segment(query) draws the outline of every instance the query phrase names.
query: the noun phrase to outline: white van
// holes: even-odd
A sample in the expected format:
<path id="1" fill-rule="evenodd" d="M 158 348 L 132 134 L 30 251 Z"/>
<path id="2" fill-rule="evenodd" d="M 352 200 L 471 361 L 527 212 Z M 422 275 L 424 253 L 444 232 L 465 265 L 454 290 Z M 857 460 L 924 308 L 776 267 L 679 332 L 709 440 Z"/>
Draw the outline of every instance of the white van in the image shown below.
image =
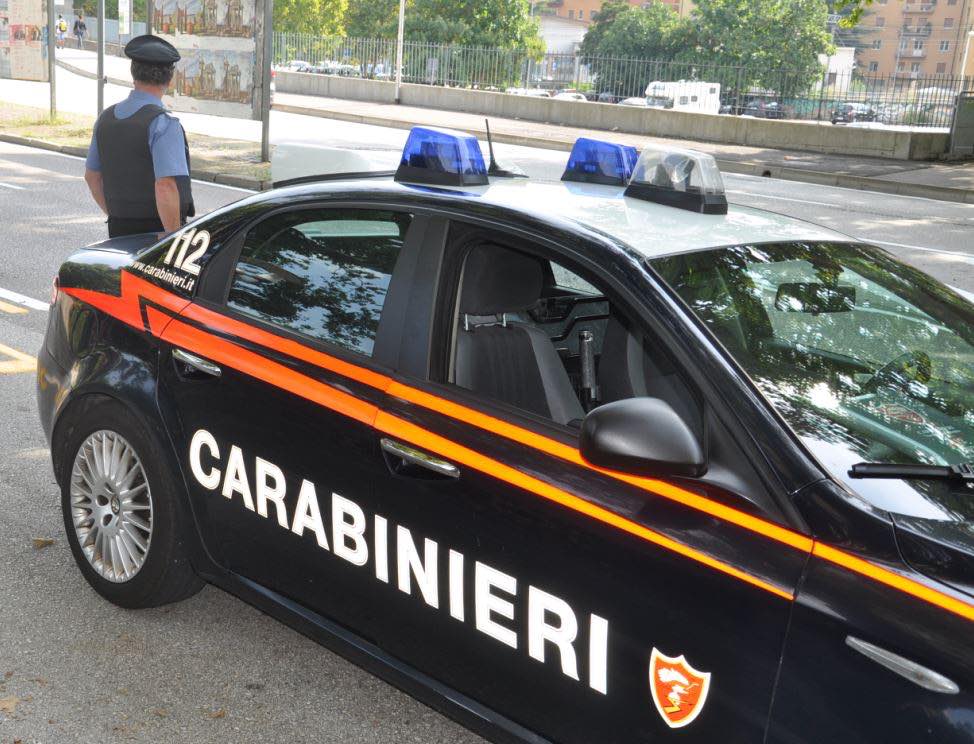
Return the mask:
<path id="1" fill-rule="evenodd" d="M 720 108 L 720 84 L 707 82 L 682 80 L 669 82 L 655 81 L 650 83 L 645 90 L 646 104 L 650 107 L 702 113 L 717 114 Z"/>

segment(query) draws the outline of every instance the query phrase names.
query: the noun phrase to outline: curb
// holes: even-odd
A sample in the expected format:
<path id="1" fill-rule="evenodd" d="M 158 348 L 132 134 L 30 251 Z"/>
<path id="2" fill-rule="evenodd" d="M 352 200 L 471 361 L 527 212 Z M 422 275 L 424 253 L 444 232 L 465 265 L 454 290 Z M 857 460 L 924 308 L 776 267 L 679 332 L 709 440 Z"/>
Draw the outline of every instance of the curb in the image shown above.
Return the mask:
<path id="1" fill-rule="evenodd" d="M 63 69 L 74 74 L 93 80 L 98 80 L 97 73 L 93 73 L 60 60 L 56 60 L 55 64 Z M 122 79 L 105 76 L 106 83 L 132 88 L 133 86 L 131 80 L 126 81 Z"/>
<path id="2" fill-rule="evenodd" d="M 199 169 L 191 169 L 191 175 L 192 179 L 233 187 L 255 191 L 269 190 L 273 183 L 243 176 L 234 176 L 214 171 Z M 12 144 L 35 148 L 83 158 L 87 156 L 87 149 L 82 147 L 61 145 L 38 139 L 22 137 L 0 133 L 0 142 L 6 142 Z"/>
<path id="3" fill-rule="evenodd" d="M 718 165 L 724 172 L 765 177 L 904 196 L 910 196 L 950 202 L 974 204 L 974 190 L 952 188 L 883 180 L 878 178 L 794 168 L 752 161 L 729 160 L 717 158 Z M 278 111 L 376 126 L 408 130 L 417 125 L 415 121 L 393 119 L 285 104 L 274 103 L 272 109 Z M 491 131 L 492 140 L 500 143 L 565 151 L 571 151 L 572 143 L 564 141 L 530 136 L 505 134 Z M 461 126 L 455 128 L 480 137 L 486 137 L 486 128 Z"/>

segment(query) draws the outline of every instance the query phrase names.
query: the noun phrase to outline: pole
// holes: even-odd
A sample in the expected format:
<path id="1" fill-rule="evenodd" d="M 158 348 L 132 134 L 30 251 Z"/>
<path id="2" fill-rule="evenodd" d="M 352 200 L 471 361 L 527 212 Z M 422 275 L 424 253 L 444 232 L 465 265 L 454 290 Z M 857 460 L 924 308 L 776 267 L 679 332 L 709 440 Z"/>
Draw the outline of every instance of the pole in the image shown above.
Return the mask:
<path id="1" fill-rule="evenodd" d="M 47 48 L 48 56 L 48 67 L 50 102 L 50 117 L 52 121 L 56 115 L 56 67 L 55 63 L 56 47 L 55 24 L 55 9 L 54 0 L 47 0 L 48 30 Z"/>
<path id="2" fill-rule="evenodd" d="M 97 52 L 97 74 L 98 78 L 97 95 L 97 114 L 100 116 L 104 109 L 104 97 L 105 75 L 104 65 L 105 49 L 105 0 L 98 0 L 96 13 L 98 17 L 97 22 L 98 35 Z"/>
<path id="3" fill-rule="evenodd" d="M 400 0 L 399 6 L 398 29 L 397 35 L 396 74 L 395 100 L 396 104 L 400 104 L 400 93 L 402 78 L 404 32 L 405 0 Z"/>
<path id="4" fill-rule="evenodd" d="M 974 30 L 968 32 L 966 39 L 965 47 L 962 64 L 961 65 L 961 74 L 962 86 L 967 78 L 967 68 L 972 39 L 974 41 Z"/>
<path id="5" fill-rule="evenodd" d="M 145 34 L 152 34 L 153 8 L 153 0 L 147 0 L 146 5 L 146 25 Z"/>
<path id="6" fill-rule="evenodd" d="M 263 37 L 263 42 L 261 116 L 262 129 L 261 140 L 261 162 L 270 162 L 270 130 L 271 92 L 272 59 L 273 47 L 272 29 L 273 23 L 273 0 L 264 0 Z"/>

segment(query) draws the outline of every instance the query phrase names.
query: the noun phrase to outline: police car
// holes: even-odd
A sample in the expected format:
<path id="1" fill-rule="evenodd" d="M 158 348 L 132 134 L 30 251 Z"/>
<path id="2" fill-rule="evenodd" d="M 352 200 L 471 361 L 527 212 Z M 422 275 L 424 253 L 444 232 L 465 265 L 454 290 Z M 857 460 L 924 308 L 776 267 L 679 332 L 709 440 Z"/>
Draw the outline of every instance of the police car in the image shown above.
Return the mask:
<path id="1" fill-rule="evenodd" d="M 496 741 L 610 743 L 682 740 L 713 742 L 972 742 L 974 735 L 974 477 L 966 464 L 974 459 L 974 306 L 951 289 L 873 247 L 801 221 L 728 205 L 714 160 L 693 151 L 644 150 L 580 139 L 560 183 L 490 176 L 475 138 L 441 130 L 413 129 L 395 177 L 318 181 L 276 189 L 219 209 L 163 240 L 135 236 L 90 246 L 61 266 L 38 370 L 39 406 L 61 492 L 65 529 L 81 573 L 99 594 L 123 607 L 147 607 L 186 598 L 208 581 L 226 589 Z"/>

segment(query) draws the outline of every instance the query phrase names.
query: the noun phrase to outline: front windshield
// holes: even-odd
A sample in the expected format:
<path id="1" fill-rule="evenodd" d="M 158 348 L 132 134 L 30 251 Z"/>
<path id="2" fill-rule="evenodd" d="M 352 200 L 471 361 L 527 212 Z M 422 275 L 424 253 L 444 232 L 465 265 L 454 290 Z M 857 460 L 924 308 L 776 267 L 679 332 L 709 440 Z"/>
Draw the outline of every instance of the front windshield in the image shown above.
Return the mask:
<path id="1" fill-rule="evenodd" d="M 872 247 L 834 243 L 786 243 L 737 246 L 660 258 L 650 263 L 721 341 L 816 456 L 838 478 L 880 508 L 917 517 L 970 520 L 972 498 L 954 493 L 943 481 L 849 480 L 848 468 L 859 461 L 945 465 L 974 461 L 974 306 L 943 285 Z"/>

